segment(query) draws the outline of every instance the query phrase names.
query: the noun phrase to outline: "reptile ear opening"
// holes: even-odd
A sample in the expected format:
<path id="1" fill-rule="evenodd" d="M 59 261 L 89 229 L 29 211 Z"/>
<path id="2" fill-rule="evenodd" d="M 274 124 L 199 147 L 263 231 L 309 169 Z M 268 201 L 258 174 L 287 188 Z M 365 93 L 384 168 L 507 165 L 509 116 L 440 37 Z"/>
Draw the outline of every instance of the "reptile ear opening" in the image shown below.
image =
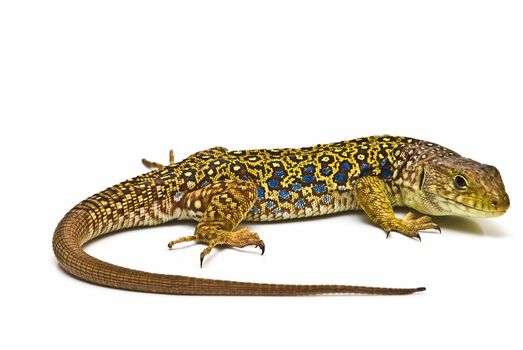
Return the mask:
<path id="1" fill-rule="evenodd" d="M 420 171 L 419 178 L 419 188 L 422 189 L 424 184 L 425 179 L 425 175 L 426 171 L 425 172 L 425 167 L 422 167 Z"/>

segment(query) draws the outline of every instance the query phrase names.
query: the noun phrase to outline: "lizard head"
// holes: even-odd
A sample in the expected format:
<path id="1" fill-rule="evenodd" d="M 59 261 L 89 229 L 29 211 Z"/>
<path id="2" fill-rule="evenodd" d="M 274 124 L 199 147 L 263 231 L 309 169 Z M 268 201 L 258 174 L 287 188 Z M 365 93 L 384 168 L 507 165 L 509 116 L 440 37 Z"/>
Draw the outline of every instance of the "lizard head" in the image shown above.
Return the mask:
<path id="1" fill-rule="evenodd" d="M 431 215 L 450 215 L 476 217 L 492 217 L 499 216 L 506 212 L 510 204 L 500 173 L 495 167 L 479 163 L 471 159 L 455 156 L 453 157 L 436 157 L 425 162 L 416 169 L 416 181 L 414 193 L 408 199 L 412 202 L 406 204 L 421 212 Z"/>

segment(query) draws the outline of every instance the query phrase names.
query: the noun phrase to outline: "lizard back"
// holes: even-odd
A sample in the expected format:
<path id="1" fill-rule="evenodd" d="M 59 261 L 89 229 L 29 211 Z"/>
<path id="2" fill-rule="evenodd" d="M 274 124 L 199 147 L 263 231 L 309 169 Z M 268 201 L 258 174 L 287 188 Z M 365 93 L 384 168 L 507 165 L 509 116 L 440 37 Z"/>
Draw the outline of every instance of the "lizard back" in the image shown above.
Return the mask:
<path id="1" fill-rule="evenodd" d="M 254 182 L 257 187 L 257 200 L 245 217 L 249 221 L 270 221 L 317 216 L 358 209 L 358 204 L 353 191 L 353 183 L 357 178 L 365 176 L 378 176 L 390 185 L 397 175 L 396 169 L 401 165 L 401 151 L 405 146 L 417 140 L 402 137 L 380 136 L 371 137 L 301 148 L 293 148 L 231 151 L 219 147 L 197 153 L 180 164 L 181 169 L 178 175 L 182 183 L 179 189 L 178 198 L 182 198 L 183 194 L 219 181 L 230 180 L 240 180 Z M 202 212 L 190 207 L 181 214 L 184 218 L 198 219 Z"/>

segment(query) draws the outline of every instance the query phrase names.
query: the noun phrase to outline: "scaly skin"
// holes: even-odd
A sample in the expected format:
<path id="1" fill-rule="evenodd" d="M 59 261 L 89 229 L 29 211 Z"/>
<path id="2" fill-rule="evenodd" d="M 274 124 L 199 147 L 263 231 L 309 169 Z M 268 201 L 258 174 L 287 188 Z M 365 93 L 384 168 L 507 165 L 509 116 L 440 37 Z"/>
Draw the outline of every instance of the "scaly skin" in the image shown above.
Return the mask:
<path id="1" fill-rule="evenodd" d="M 86 242 L 104 234 L 126 228 L 161 224 L 170 220 L 193 219 L 198 221 L 194 235 L 169 241 L 169 248 L 180 242 L 195 241 L 207 244 L 200 256 L 200 264 L 215 245 L 236 247 L 259 246 L 264 253 L 265 245 L 257 234 L 246 229 L 235 229 L 241 221 L 271 221 L 310 217 L 351 210 L 363 209 L 370 219 L 386 232 L 396 231 L 410 237 L 419 238 L 419 230 L 440 229 L 427 215 L 417 219 L 410 213 L 401 219 L 395 216 L 393 206 L 407 206 L 428 215 L 453 215 L 483 217 L 499 216 L 509 208 L 509 200 L 499 173 L 496 168 L 470 160 L 436 144 L 404 137 L 379 136 L 297 149 L 231 151 L 218 147 L 196 153 L 176 164 L 172 152 L 168 166 L 143 160 L 144 165 L 155 170 L 109 188 L 84 200 L 67 213 L 56 229 L 53 239 L 54 252 L 63 269 L 86 281 L 116 288 L 159 293 L 202 295 L 303 295 L 329 293 L 408 294 L 425 288 L 382 288 L 336 285 L 283 285 L 211 280 L 175 275 L 163 275 L 133 270 L 103 262 L 88 255 L 81 248 Z"/>

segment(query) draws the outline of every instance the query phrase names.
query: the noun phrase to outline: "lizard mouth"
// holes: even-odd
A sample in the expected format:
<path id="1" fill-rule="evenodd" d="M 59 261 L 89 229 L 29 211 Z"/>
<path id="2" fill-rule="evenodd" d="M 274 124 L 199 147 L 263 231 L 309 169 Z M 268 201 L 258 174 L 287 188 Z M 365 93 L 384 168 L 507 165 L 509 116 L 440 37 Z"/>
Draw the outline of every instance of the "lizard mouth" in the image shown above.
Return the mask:
<path id="1" fill-rule="evenodd" d="M 465 203 L 450 199 L 449 200 L 449 204 L 451 204 L 453 208 L 458 210 L 453 210 L 453 212 L 456 211 L 458 215 L 464 215 L 474 217 L 495 217 L 503 215 L 507 211 L 509 207 L 508 201 L 501 204 L 495 204 L 497 205 L 490 208 L 482 206 L 477 206 L 469 205 Z"/>

